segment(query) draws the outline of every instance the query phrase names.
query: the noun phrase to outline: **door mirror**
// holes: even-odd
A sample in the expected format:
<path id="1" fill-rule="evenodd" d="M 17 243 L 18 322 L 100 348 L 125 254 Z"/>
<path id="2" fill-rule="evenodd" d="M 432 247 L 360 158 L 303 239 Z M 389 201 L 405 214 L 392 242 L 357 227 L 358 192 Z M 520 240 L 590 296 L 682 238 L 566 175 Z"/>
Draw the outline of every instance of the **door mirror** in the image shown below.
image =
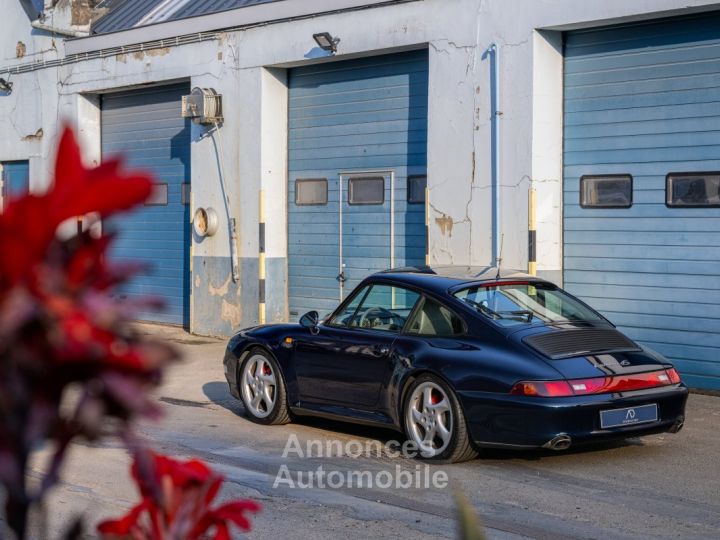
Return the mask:
<path id="1" fill-rule="evenodd" d="M 304 327 L 309 329 L 314 335 L 319 331 L 318 327 L 319 321 L 319 315 L 317 311 L 310 311 L 302 316 L 299 321 L 300 325 Z"/>

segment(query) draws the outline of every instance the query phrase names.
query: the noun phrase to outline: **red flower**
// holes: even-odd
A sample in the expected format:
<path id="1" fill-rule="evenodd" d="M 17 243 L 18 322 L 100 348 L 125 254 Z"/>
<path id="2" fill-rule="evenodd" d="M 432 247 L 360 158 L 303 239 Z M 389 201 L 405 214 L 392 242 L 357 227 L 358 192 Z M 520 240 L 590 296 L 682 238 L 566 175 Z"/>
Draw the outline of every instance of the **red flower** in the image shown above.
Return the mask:
<path id="1" fill-rule="evenodd" d="M 42 261 L 59 225 L 67 219 L 95 212 L 103 217 L 132 207 L 142 202 L 150 195 L 152 188 L 151 176 L 146 174 L 129 174 L 120 172 L 120 163 L 117 159 L 109 160 L 95 168 L 84 168 L 79 149 L 72 130 L 66 127 L 62 135 L 57 154 L 54 185 L 43 195 L 28 195 L 11 203 L 0 216 L 0 253 L 14 254 L 3 258 L 0 264 L 0 290 L 8 288 L 31 276 L 33 268 Z"/>
<path id="2" fill-rule="evenodd" d="M 92 439 L 107 433 L 126 434 L 133 417 L 157 415 L 158 409 L 151 397 L 151 390 L 158 385 L 164 367 L 178 355 L 169 345 L 142 338 L 129 324 L 136 307 L 158 307 L 157 301 L 147 300 L 120 303 L 110 297 L 110 289 L 126 280 L 137 267 L 120 267 L 106 256 L 112 237 L 96 238 L 88 232 L 64 240 L 57 237 L 58 227 L 68 219 L 89 214 L 104 218 L 142 203 L 152 192 L 152 179 L 148 174 L 122 171 L 119 160 L 107 160 L 99 167 L 87 168 L 82 164 L 79 147 L 71 130 L 65 129 L 60 140 L 53 185 L 42 195 L 30 194 L 9 202 L 0 219 L 0 334 L 0 476 L 4 489 L 7 524 L 19 539 L 26 536 L 29 510 L 58 479 L 67 447 L 80 434 Z M 54 448 L 40 486 L 30 485 L 25 481 L 31 450 L 46 445 Z M 75 385 L 77 398 L 60 407 L 69 385 Z M 110 417 L 121 421 L 108 422 Z"/>
<path id="3" fill-rule="evenodd" d="M 30 506 L 41 499 L 58 480 L 68 445 L 80 434 L 92 439 L 110 431 L 131 440 L 130 420 L 139 415 L 153 415 L 158 411 L 148 392 L 158 384 L 164 367 L 178 355 L 166 344 L 141 338 L 128 324 L 134 304 L 113 301 L 108 289 L 126 280 L 130 272 L 110 262 L 105 254 L 112 239 L 83 233 L 65 241 L 55 237 L 60 224 L 73 217 L 93 214 L 102 218 L 139 204 L 151 194 L 152 182 L 148 175 L 121 172 L 119 160 L 110 160 L 95 168 L 84 168 L 73 133 L 66 128 L 59 144 L 54 183 L 44 195 L 27 195 L 10 203 L 0 217 L 0 312 L 0 482 L 5 486 L 6 522 L 18 539 L 26 538 Z M 224 480 L 200 460 L 179 461 L 149 452 L 137 452 L 132 472 L 141 494 L 141 502 L 120 520 L 103 522 L 98 529 L 104 538 L 140 540 L 229 540 L 231 525 L 249 531 L 248 514 L 260 510 L 253 501 L 234 501 L 211 508 Z M 50 442 L 55 447 L 40 485 L 32 492 L 26 481 L 32 450 Z M 79 390 L 63 408 L 63 397 L 71 383 Z M 121 420 L 107 423 L 109 417 Z"/>
<path id="4" fill-rule="evenodd" d="M 222 476 L 215 474 L 204 462 L 197 460 L 179 461 L 147 451 L 137 453 L 132 469 L 132 474 L 139 487 L 142 501 L 121 519 L 105 521 L 97 527 L 99 532 L 105 540 L 203 540 L 207 539 L 230 540 L 230 524 L 249 532 L 251 524 L 246 514 L 258 512 L 261 507 L 253 501 L 243 500 L 226 503 L 214 509 L 210 508 L 218 493 L 224 480 Z"/>

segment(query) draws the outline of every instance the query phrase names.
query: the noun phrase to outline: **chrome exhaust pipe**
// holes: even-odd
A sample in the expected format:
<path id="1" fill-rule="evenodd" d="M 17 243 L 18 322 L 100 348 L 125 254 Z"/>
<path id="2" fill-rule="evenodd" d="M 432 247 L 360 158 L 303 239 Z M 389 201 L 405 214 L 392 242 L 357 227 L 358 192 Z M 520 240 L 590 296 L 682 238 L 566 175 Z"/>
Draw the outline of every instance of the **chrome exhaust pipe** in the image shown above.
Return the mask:
<path id="1" fill-rule="evenodd" d="M 561 433 L 552 438 L 552 439 L 543 445 L 543 449 L 544 448 L 550 449 L 556 451 L 560 451 L 568 449 L 572 445 L 572 440 L 570 436 L 564 433 Z"/>
<path id="2" fill-rule="evenodd" d="M 683 428 L 685 419 L 684 420 L 684 416 L 680 416 L 677 420 L 671 427 L 669 430 L 669 432 L 674 434 L 677 433 Z"/>

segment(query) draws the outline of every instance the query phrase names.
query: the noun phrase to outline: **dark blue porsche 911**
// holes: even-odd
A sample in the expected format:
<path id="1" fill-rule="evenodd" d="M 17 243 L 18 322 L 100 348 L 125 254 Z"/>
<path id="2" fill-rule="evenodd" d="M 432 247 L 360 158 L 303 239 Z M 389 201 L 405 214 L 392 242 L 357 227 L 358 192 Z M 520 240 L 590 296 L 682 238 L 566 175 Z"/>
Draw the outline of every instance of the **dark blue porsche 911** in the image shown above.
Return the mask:
<path id="1" fill-rule="evenodd" d="M 333 313 L 320 321 L 317 312 L 306 313 L 298 324 L 271 324 L 243 330 L 230 339 L 224 360 L 225 374 L 232 394 L 241 399 L 251 420 L 263 424 L 283 424 L 294 415 L 312 415 L 402 430 L 424 458 L 448 463 L 474 458 L 481 447 L 544 448 L 562 450 L 579 443 L 681 430 L 688 391 L 673 367 L 664 357 L 630 340 L 594 309 L 551 283 L 525 274 L 492 268 L 426 267 L 384 271 L 366 278 Z"/>

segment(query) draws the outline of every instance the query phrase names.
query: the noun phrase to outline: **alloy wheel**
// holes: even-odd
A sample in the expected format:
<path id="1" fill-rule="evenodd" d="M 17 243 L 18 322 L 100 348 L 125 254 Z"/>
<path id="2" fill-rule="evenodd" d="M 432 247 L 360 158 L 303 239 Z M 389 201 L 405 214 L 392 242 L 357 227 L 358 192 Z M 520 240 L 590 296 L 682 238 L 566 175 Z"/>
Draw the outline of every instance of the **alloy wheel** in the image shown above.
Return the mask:
<path id="1" fill-rule="evenodd" d="M 436 383 L 428 381 L 417 386 L 413 391 L 408 403 L 406 414 L 406 423 L 409 436 L 418 447 L 423 457 L 430 458 L 442 453 L 451 443 L 453 428 L 453 416 L 451 404 L 449 398 L 443 389 Z"/>
<path id="2" fill-rule="evenodd" d="M 255 354 L 245 364 L 241 377 L 241 381 L 243 400 L 250 413 L 257 418 L 264 418 L 270 415 L 274 408 L 277 395 L 277 385 L 276 376 L 272 366 L 268 360 L 263 355 Z"/>

